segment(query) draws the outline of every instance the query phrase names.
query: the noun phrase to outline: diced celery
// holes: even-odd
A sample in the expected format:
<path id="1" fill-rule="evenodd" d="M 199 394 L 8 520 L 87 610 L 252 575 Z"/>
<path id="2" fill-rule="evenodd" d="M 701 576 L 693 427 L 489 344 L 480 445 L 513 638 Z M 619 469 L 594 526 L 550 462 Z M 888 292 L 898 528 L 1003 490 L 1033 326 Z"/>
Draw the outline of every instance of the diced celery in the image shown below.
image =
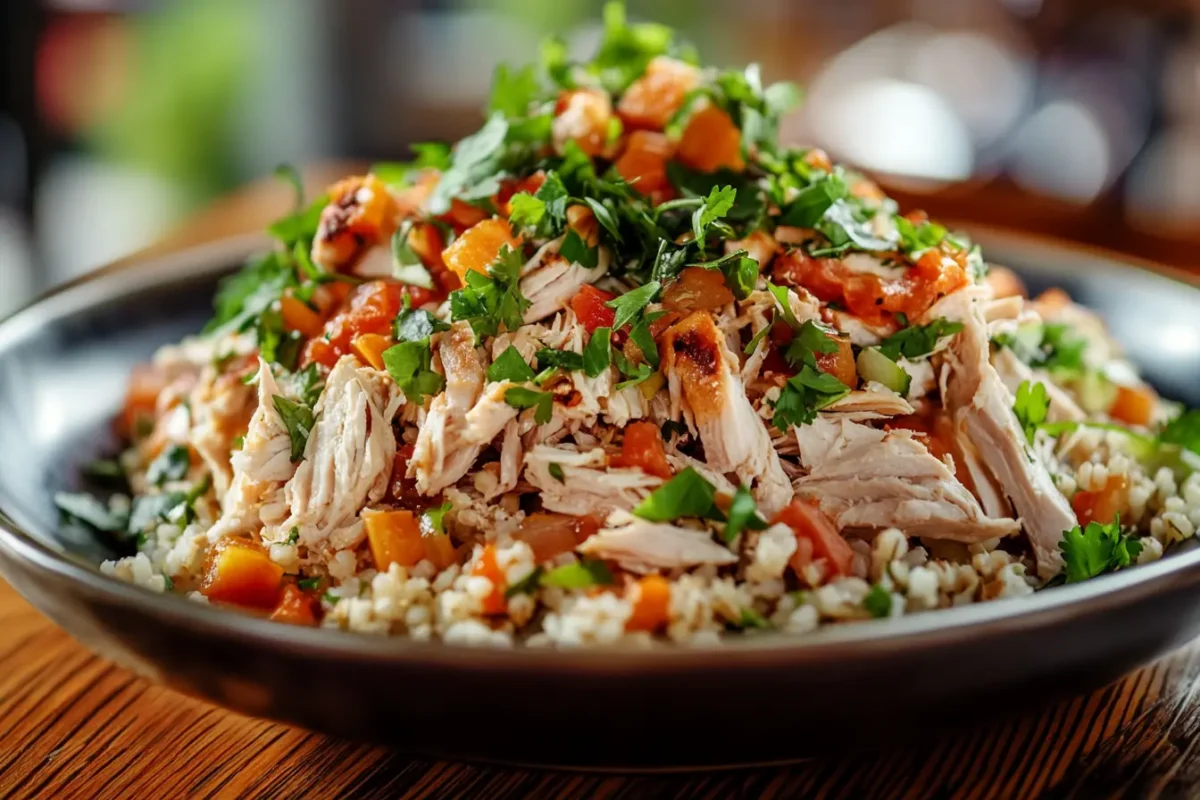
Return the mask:
<path id="1" fill-rule="evenodd" d="M 895 392 L 903 396 L 907 395 L 911 382 L 911 377 L 900 365 L 890 359 L 877 348 L 869 347 L 861 350 L 857 359 L 857 371 L 864 381 L 872 381 L 880 383 Z"/>

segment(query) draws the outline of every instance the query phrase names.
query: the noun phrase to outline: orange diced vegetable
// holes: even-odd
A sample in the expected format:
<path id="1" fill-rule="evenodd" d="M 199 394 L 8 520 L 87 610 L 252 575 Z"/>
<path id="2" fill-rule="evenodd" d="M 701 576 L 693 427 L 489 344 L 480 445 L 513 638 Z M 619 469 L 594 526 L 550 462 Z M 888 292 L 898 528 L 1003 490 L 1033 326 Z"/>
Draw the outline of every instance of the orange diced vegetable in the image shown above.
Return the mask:
<path id="1" fill-rule="evenodd" d="M 819 148 L 811 148 L 805 152 L 803 159 L 804 163 L 809 166 L 827 172 L 833 172 L 833 167 L 832 162 L 827 153 L 823 150 Z"/>
<path id="2" fill-rule="evenodd" d="M 578 320 L 591 333 L 600 327 L 611 327 L 615 320 L 615 310 L 604 305 L 615 298 L 613 294 L 596 288 L 589 284 L 582 287 L 576 295 L 571 299 L 571 306 Z"/>
<path id="3" fill-rule="evenodd" d="M 826 559 L 832 572 L 838 575 L 849 575 L 853 558 L 853 551 L 826 514 L 814 505 L 798 498 L 778 513 L 773 523 L 783 523 L 792 528 L 798 538 L 798 545 L 807 542 L 807 546 L 798 547 L 791 564 L 798 571 L 807 563 L 804 558 L 805 551 L 814 559 Z"/>
<path id="4" fill-rule="evenodd" d="M 231 542 L 216 552 L 209 565 L 199 591 L 210 600 L 250 608 L 269 610 L 274 608 L 279 600 L 282 587 L 283 568 L 273 562 L 261 548 L 245 543 Z"/>
<path id="5" fill-rule="evenodd" d="M 576 232 L 587 245 L 594 247 L 599 244 L 599 235 L 600 225 L 593 212 L 588 206 L 576 204 L 567 208 L 566 212 L 568 227 Z"/>
<path id="6" fill-rule="evenodd" d="M 1117 394 L 1112 406 L 1109 410 L 1109 415 L 1115 419 L 1130 425 L 1145 426 L 1150 423 L 1157 401 L 1157 397 L 1153 390 L 1145 386 L 1130 386 L 1118 385 Z"/>
<path id="7" fill-rule="evenodd" d="M 489 218 L 467 230 L 442 252 L 443 261 L 460 279 L 464 279 L 467 272 L 472 270 L 484 274 L 496 260 L 502 248 L 507 246 L 515 250 L 519 248 L 521 241 L 519 237 L 514 237 L 510 226 L 506 219 Z"/>
<path id="8" fill-rule="evenodd" d="M 547 561 L 563 553 L 570 552 L 599 529 L 599 522 L 591 517 L 579 517 L 547 512 L 536 512 L 525 517 L 514 537 L 526 543 L 532 549 L 535 560 L 539 563 Z"/>
<path id="9" fill-rule="evenodd" d="M 453 227 L 456 232 L 463 232 L 489 217 L 488 211 L 455 198 L 451 202 L 450 210 L 439 218 Z"/>
<path id="10" fill-rule="evenodd" d="M 711 172 L 723 167 L 740 172 L 745 166 L 741 153 L 741 133 L 727 113 L 714 105 L 708 105 L 694 113 L 690 119 L 677 147 L 675 158 L 681 163 L 693 169 L 705 172 Z"/>
<path id="11" fill-rule="evenodd" d="M 1110 475 L 1103 488 L 1097 491 L 1079 491 L 1072 497 L 1071 504 L 1080 525 L 1085 526 L 1091 522 L 1110 523 L 1126 508 L 1128 495 L 1128 479 L 1122 475 Z"/>
<path id="12" fill-rule="evenodd" d="M 323 210 L 313 244 L 312 257 L 316 263 L 333 270 L 344 268 L 362 249 L 387 240 L 395 230 L 399 207 L 385 184 L 373 175 L 348 178 L 331 186 L 328 193 L 331 201 Z"/>
<path id="13" fill-rule="evenodd" d="M 323 336 L 311 338 L 306 344 L 302 362 L 306 365 L 313 362 L 332 367 L 341 356 L 351 352 L 354 339 L 369 332 L 382 335 L 390 333 L 394 319 L 402 307 L 402 294 L 407 288 L 392 280 L 377 280 L 357 286 L 349 297 L 348 307 L 344 307 L 326 323 Z"/>
<path id="14" fill-rule="evenodd" d="M 718 270 L 699 267 L 689 267 L 681 271 L 678 280 L 670 284 L 663 293 L 663 306 L 667 309 L 684 313 L 696 311 L 718 309 L 734 301 L 734 296 L 727 286 L 723 274 Z"/>
<path id="15" fill-rule="evenodd" d="M 355 338 L 352 342 L 353 349 L 363 362 L 378 370 L 384 369 L 383 352 L 392 346 L 393 342 L 390 337 L 373 333 L 366 333 Z"/>
<path id="16" fill-rule="evenodd" d="M 512 197 L 520 193 L 524 193 L 532 195 L 537 193 L 545 182 L 546 176 L 545 171 L 539 170 L 519 181 L 511 179 L 502 182 L 500 192 L 494 197 L 494 203 L 505 217 L 511 216 L 512 210 Z"/>
<path id="17" fill-rule="evenodd" d="M 504 614 L 507 609 L 507 602 L 504 595 L 506 587 L 506 580 L 497 563 L 495 546 L 490 544 L 485 546 L 483 552 L 472 570 L 473 575 L 485 577 L 491 581 L 493 587 L 491 593 L 482 601 L 483 610 L 484 614 Z"/>
<path id="18" fill-rule="evenodd" d="M 838 349 L 832 353 L 816 355 L 817 365 L 820 370 L 832 375 L 844 384 L 852 389 L 856 388 L 858 381 L 857 368 L 849 337 L 839 336 L 835 338 Z"/>
<path id="19" fill-rule="evenodd" d="M 673 473 L 667 460 L 660 430 L 653 422 L 641 421 L 628 424 L 625 429 L 621 453 L 614 466 L 637 468 L 648 474 L 662 478 L 666 480 L 671 478 Z"/>
<path id="20" fill-rule="evenodd" d="M 661 131 L 680 108 L 688 92 L 699 84 L 699 72 L 693 65 L 661 55 L 650 61 L 644 73 L 628 87 L 618 103 L 617 112 L 627 128 L 634 129 L 638 128 Z"/>
<path id="21" fill-rule="evenodd" d="M 385 573 L 393 562 L 409 569 L 426 557 L 426 550 L 418 519 L 411 510 L 384 511 L 370 510 L 362 514 L 372 556 L 377 570 Z"/>
<path id="22" fill-rule="evenodd" d="M 602 155 L 608 146 L 609 123 L 612 118 L 611 101 L 607 92 L 595 89 L 578 89 L 562 93 L 558 100 L 552 129 L 554 141 L 560 150 L 567 141 L 574 141 L 583 152 L 592 157 Z"/>
<path id="23" fill-rule="evenodd" d="M 423 540 L 425 551 L 425 557 L 439 570 L 443 570 L 457 562 L 458 558 L 457 552 L 448 534 L 442 533 L 424 533 Z"/>
<path id="24" fill-rule="evenodd" d="M 647 131 L 634 131 L 628 138 L 624 151 L 614 164 L 617 172 L 641 194 L 651 198 L 656 204 L 669 199 L 674 193 L 673 187 L 668 178 L 666 165 L 673 152 L 673 146 L 664 134 Z"/>
<path id="25" fill-rule="evenodd" d="M 323 319 L 319 314 L 302 301 L 292 296 L 283 296 L 280 301 L 281 306 L 280 310 L 284 325 L 289 330 L 298 332 L 310 338 L 320 335 L 323 329 Z"/>
<path id="26" fill-rule="evenodd" d="M 292 583 L 285 587 L 281 598 L 270 616 L 270 620 L 305 626 L 313 626 L 317 624 L 316 604 L 312 597 Z"/>
<path id="27" fill-rule="evenodd" d="M 666 626 L 669 620 L 670 596 L 670 585 L 666 579 L 657 575 L 649 575 L 640 579 L 636 585 L 632 614 L 626 622 L 626 631 L 644 631 L 653 632 Z"/>

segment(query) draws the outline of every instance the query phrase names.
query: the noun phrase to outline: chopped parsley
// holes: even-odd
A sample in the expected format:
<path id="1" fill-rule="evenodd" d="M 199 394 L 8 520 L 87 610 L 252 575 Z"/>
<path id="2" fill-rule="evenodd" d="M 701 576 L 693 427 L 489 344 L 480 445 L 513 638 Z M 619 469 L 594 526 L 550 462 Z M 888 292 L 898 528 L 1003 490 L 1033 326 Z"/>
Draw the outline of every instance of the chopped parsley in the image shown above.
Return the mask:
<path id="1" fill-rule="evenodd" d="M 583 368 L 586 375 L 591 378 L 595 378 L 608 370 L 611 364 L 611 348 L 610 344 L 612 329 L 608 327 L 600 327 L 593 331 L 583 353 Z"/>
<path id="2" fill-rule="evenodd" d="M 488 198 L 500 190 L 500 162 L 510 125 L 502 113 L 493 113 L 483 127 L 477 132 L 459 141 L 453 152 L 450 165 L 442 174 L 427 203 L 428 210 L 433 214 L 442 214 L 449 211 L 452 199 L 467 201 Z"/>
<path id="3" fill-rule="evenodd" d="M 785 432 L 791 427 L 809 424 L 815 419 L 818 411 L 836 402 L 847 395 L 852 390 L 834 376 L 804 364 L 798 373 L 786 382 L 779 397 L 774 404 L 773 422 L 778 429 Z"/>
<path id="4" fill-rule="evenodd" d="M 297 580 L 296 584 L 298 588 L 308 591 L 312 591 L 319 588 L 321 581 L 321 577 L 311 577 Z"/>
<path id="5" fill-rule="evenodd" d="M 1091 522 L 1085 527 L 1077 526 L 1065 532 L 1059 546 L 1063 556 L 1065 574 L 1067 584 L 1089 579 L 1109 571 L 1129 566 L 1142 550 L 1142 543 L 1122 532 L 1119 518 L 1110 523 Z"/>
<path id="6" fill-rule="evenodd" d="M 1194 453 L 1200 454 L 1200 410 L 1186 410 L 1168 422 L 1158 436 L 1160 442 L 1179 446 Z"/>
<path id="7" fill-rule="evenodd" d="M 535 408 L 534 420 L 539 425 L 549 423 L 552 417 L 554 395 L 550 392 L 537 390 L 513 385 L 506 390 L 504 400 L 509 406 L 519 409 Z"/>
<path id="8" fill-rule="evenodd" d="M 77 493 L 59 492 L 54 495 L 54 503 L 65 516 L 78 521 L 98 531 L 108 533 L 124 533 L 127 527 L 128 514 L 116 511 L 89 493 Z"/>
<path id="9" fill-rule="evenodd" d="M 451 503 L 447 501 L 440 505 L 426 509 L 421 516 L 420 523 L 420 527 L 423 535 L 445 535 L 445 516 L 453 507 Z"/>
<path id="10" fill-rule="evenodd" d="M 424 402 L 424 396 L 440 393 L 445 385 L 445 377 L 432 369 L 432 353 L 429 338 L 413 341 L 403 341 L 385 350 L 382 355 L 386 370 L 403 393 L 408 401 L 420 404 Z"/>
<path id="11" fill-rule="evenodd" d="M 632 510 L 634 515 L 655 522 L 669 522 L 685 517 L 718 518 L 720 514 L 715 505 L 715 487 L 692 467 L 687 467 L 669 481 L 656 489 Z"/>
<path id="12" fill-rule="evenodd" d="M 873 585 L 863 601 L 863 608 L 875 619 L 890 617 L 893 603 L 893 596 L 881 583 Z"/>
<path id="13" fill-rule="evenodd" d="M 565 475 L 562 466 L 552 461 L 548 466 L 548 471 L 552 478 L 553 478 L 560 483 L 565 483 Z"/>
<path id="14" fill-rule="evenodd" d="M 514 331 L 523 324 L 523 315 L 531 302 L 520 293 L 519 279 L 524 260 L 522 253 L 505 245 L 501 249 L 497 259 L 489 268 L 486 276 L 472 270 L 467 271 L 465 278 L 466 286 L 450 295 L 452 321 L 468 321 L 477 337 L 494 336 L 502 329 Z"/>
<path id="15" fill-rule="evenodd" d="M 954 335 L 963 330 L 963 323 L 949 321 L 944 318 L 939 318 L 926 325 L 908 325 L 882 341 L 878 349 L 892 361 L 897 361 L 902 357 L 911 361 L 925 357 L 933 353 L 942 338 Z M 901 315 L 903 321 L 907 320 Z"/>
<path id="16" fill-rule="evenodd" d="M 1087 369 L 1085 355 L 1088 345 L 1087 339 L 1077 333 L 1070 325 L 1063 323 L 1045 323 L 1034 322 L 1020 324 L 1015 331 L 1000 333 L 992 340 L 996 345 L 1010 349 L 1017 358 L 1030 366 L 1048 370 L 1058 380 L 1069 380 L 1082 377 Z"/>
<path id="17" fill-rule="evenodd" d="M 393 277 L 402 283 L 428 289 L 435 288 L 431 273 L 408 243 L 408 239 L 413 227 L 411 220 L 407 220 L 397 228 L 392 238 L 391 247 L 393 258 Z"/>
<path id="18" fill-rule="evenodd" d="M 294 401 L 280 395 L 274 395 L 273 401 L 274 406 L 289 434 L 291 445 L 291 462 L 296 463 L 302 460 L 305 448 L 315 422 L 313 411 L 311 407 L 305 404 Z"/>
<path id="19" fill-rule="evenodd" d="M 585 360 L 582 354 L 571 351 L 557 350 L 544 348 L 537 351 L 536 356 L 537 362 L 540 369 L 561 369 L 567 371 L 581 371 L 585 369 Z"/>
<path id="20" fill-rule="evenodd" d="M 299 530 L 298 526 L 293 526 L 290 530 L 287 539 L 285 540 L 285 544 L 294 545 L 298 543 L 299 539 Z"/>
<path id="21" fill-rule="evenodd" d="M 727 513 L 726 525 L 723 534 L 723 538 L 726 543 L 732 543 L 744 529 L 758 530 L 766 529 L 767 523 L 759 514 L 752 494 L 745 485 L 739 485 L 730 503 Z"/>
<path id="22" fill-rule="evenodd" d="M 652 281 L 605 303 L 607 307 L 612 308 L 616 312 L 612 330 L 619 330 L 639 315 L 658 293 L 661 287 L 659 281 Z"/>
<path id="23" fill-rule="evenodd" d="M 540 578 L 540 585 L 556 587 L 566 589 L 583 589 L 595 586 L 610 585 L 614 583 L 614 578 L 610 570 L 604 562 L 599 560 L 583 560 L 546 571 Z"/>
<path id="24" fill-rule="evenodd" d="M 493 362 L 487 370 L 487 380 L 492 382 L 507 381 L 515 383 L 523 383 L 533 381 L 535 377 L 535 373 L 518 350 L 513 345 L 509 345 Z"/>
<path id="25" fill-rule="evenodd" d="M 166 449 L 148 465 L 146 476 L 147 482 L 154 486 L 159 486 L 168 481 L 178 481 L 185 477 L 190 467 L 191 461 L 190 451 L 187 447 L 179 445 L 172 445 Z"/>
<path id="26" fill-rule="evenodd" d="M 1043 384 L 1028 381 L 1024 381 L 1019 385 L 1015 395 L 1015 401 L 1013 410 L 1028 442 L 1032 444 L 1038 429 L 1047 419 L 1049 407 L 1049 401 L 1047 391 Z"/>

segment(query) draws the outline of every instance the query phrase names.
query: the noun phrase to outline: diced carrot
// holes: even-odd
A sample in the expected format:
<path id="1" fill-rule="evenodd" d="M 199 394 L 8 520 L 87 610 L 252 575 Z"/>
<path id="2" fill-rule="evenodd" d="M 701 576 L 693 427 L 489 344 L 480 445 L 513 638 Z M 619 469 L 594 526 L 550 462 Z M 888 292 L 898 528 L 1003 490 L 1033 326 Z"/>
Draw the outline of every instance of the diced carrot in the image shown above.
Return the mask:
<path id="1" fill-rule="evenodd" d="M 715 105 L 707 105 L 694 113 L 690 119 L 679 142 L 675 156 L 676 160 L 688 167 L 704 172 L 711 172 L 723 167 L 738 171 L 745 167 L 741 152 L 741 133 L 727 113 Z"/>
<path id="2" fill-rule="evenodd" d="M 425 557 L 441 571 L 458 561 L 458 556 L 449 535 L 444 533 L 426 533 L 423 537 L 423 542 L 425 549 Z"/>
<path id="3" fill-rule="evenodd" d="M 249 544 L 231 541 L 216 552 L 207 569 L 199 591 L 210 600 L 244 607 L 268 610 L 274 608 L 278 602 L 282 588 L 283 568 L 273 562 L 262 549 Z"/>
<path id="4" fill-rule="evenodd" d="M 117 422 L 118 432 L 123 438 L 131 438 L 138 430 L 139 420 L 147 420 L 153 424 L 158 397 L 167 386 L 167 376 L 165 372 L 150 364 L 140 364 L 134 367 L 130 377 L 123 408 Z"/>
<path id="5" fill-rule="evenodd" d="M 1108 413 L 1113 418 L 1130 425 L 1145 426 L 1149 424 L 1152 418 L 1157 401 L 1157 396 L 1151 388 L 1144 386 L 1132 386 L 1118 385 L 1115 399 Z"/>
<path id="6" fill-rule="evenodd" d="M 497 563 L 495 545 L 488 544 L 484 548 L 482 553 L 472 570 L 473 575 L 485 577 L 491 581 L 493 587 L 491 592 L 483 601 L 482 605 L 484 614 L 504 614 L 507 609 L 507 602 L 504 595 L 506 587 L 506 580 Z"/>
<path id="7" fill-rule="evenodd" d="M 581 517 L 545 512 L 537 512 L 527 515 L 513 537 L 524 542 L 532 549 L 535 560 L 539 563 L 547 561 L 563 553 L 570 552 L 599 529 L 599 522 L 593 517 Z"/>
<path id="8" fill-rule="evenodd" d="M 1111 523 L 1127 505 L 1128 493 L 1128 479 L 1122 475 L 1110 475 L 1104 487 L 1097 491 L 1079 491 L 1072 497 L 1071 504 L 1080 525 L 1085 526 L 1091 522 Z"/>
<path id="9" fill-rule="evenodd" d="M 689 267 L 681 271 L 678 279 L 670 284 L 663 293 L 663 306 L 667 309 L 684 313 L 722 308 L 734 301 L 734 296 L 726 284 L 723 274 L 718 270 L 699 267 Z"/>
<path id="10" fill-rule="evenodd" d="M 595 89 L 577 89 L 564 92 L 559 96 L 552 125 L 553 140 L 560 153 L 567 141 L 574 141 L 583 152 L 594 157 L 604 153 L 608 145 L 609 122 L 612 118 L 611 101 L 607 92 Z"/>
<path id="11" fill-rule="evenodd" d="M 664 134 L 647 131 L 634 131 L 627 139 L 624 150 L 615 163 L 616 171 L 641 194 L 652 199 L 656 205 L 674 196 L 674 189 L 668 178 L 666 166 L 674 150 L 671 142 Z"/>
<path id="12" fill-rule="evenodd" d="M 666 480 L 671 478 L 673 473 L 666 457 L 665 449 L 660 430 L 653 422 L 641 421 L 628 424 L 625 429 L 621 453 L 614 466 L 637 468 L 648 474 L 662 478 Z"/>
<path id="13" fill-rule="evenodd" d="M 438 218 L 454 228 L 456 232 L 462 232 L 474 226 L 488 218 L 488 212 L 478 206 L 472 205 L 456 198 L 451 201 L 450 211 Z"/>
<path id="14" fill-rule="evenodd" d="M 393 342 L 390 337 L 373 333 L 366 333 L 355 338 L 352 342 L 352 348 L 363 362 L 378 370 L 384 369 L 383 352 L 392 346 Z"/>
<path id="15" fill-rule="evenodd" d="M 670 57 L 660 56 L 650 61 L 644 73 L 628 87 L 618 103 L 617 112 L 627 128 L 661 131 L 682 105 L 687 93 L 699 84 L 699 72 L 694 66 Z"/>
<path id="16" fill-rule="evenodd" d="M 321 316 L 304 302 L 294 297 L 285 295 L 280 301 L 280 310 L 284 325 L 289 330 L 298 332 L 309 338 L 320 335 L 322 331 L 324 322 Z"/>
<path id="17" fill-rule="evenodd" d="M 858 379 L 857 368 L 850 340 L 845 336 L 839 336 L 834 338 L 838 348 L 835 352 L 827 354 L 817 354 L 816 358 L 818 369 L 831 375 L 852 389 L 857 387 Z"/>
<path id="18" fill-rule="evenodd" d="M 772 523 L 785 523 L 794 530 L 799 544 L 801 540 L 809 542 L 810 547 L 798 548 L 793 559 L 793 568 L 798 568 L 798 562 L 803 562 L 803 551 L 807 550 L 813 559 L 826 559 L 832 572 L 838 575 L 849 575 L 853 558 L 853 551 L 826 514 L 814 505 L 798 498 L 778 513 Z"/>
<path id="19" fill-rule="evenodd" d="M 381 511 L 368 509 L 362 515 L 372 556 L 377 570 L 385 573 L 393 562 L 409 569 L 426 557 L 426 550 L 417 517 L 410 510 Z"/>
<path id="20" fill-rule="evenodd" d="M 316 604 L 313 598 L 294 584 L 289 584 L 284 588 L 282 596 L 270 616 L 270 620 L 304 626 L 313 626 L 317 624 Z"/>
<path id="21" fill-rule="evenodd" d="M 592 247 L 599 245 L 599 237 L 600 225 L 593 212 L 588 206 L 576 204 L 567 208 L 566 213 L 568 227 L 576 232 L 585 243 Z"/>
<path id="22" fill-rule="evenodd" d="M 615 319 L 615 310 L 604 305 L 615 298 L 613 294 L 596 288 L 589 284 L 582 287 L 571 300 L 571 306 L 578 320 L 590 333 L 601 327 L 611 327 Z"/>
<path id="23" fill-rule="evenodd" d="M 653 632 L 665 627 L 669 620 L 670 598 L 670 584 L 666 579 L 658 575 L 648 575 L 637 581 L 634 593 L 632 614 L 626 622 L 626 631 L 644 631 Z"/>
<path id="24" fill-rule="evenodd" d="M 514 237 L 509 222 L 500 218 L 491 218 L 482 221 L 464 232 L 448 247 L 442 253 L 443 261 L 460 279 L 465 280 L 466 273 L 471 270 L 484 274 L 496 260 L 502 248 L 507 246 L 515 250 L 519 248 L 522 239 Z"/>

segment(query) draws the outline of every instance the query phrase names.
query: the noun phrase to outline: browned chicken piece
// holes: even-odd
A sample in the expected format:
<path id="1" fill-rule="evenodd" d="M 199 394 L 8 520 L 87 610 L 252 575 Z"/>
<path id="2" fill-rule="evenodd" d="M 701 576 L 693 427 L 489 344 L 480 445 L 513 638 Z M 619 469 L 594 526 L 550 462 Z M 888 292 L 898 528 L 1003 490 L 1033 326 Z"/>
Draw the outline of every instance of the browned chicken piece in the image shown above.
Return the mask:
<path id="1" fill-rule="evenodd" d="M 329 190 L 330 202 L 322 212 L 310 255 L 314 263 L 331 272 L 345 271 L 365 250 L 389 240 L 397 228 L 398 207 L 387 186 L 373 175 L 348 178 L 333 185 Z"/>

